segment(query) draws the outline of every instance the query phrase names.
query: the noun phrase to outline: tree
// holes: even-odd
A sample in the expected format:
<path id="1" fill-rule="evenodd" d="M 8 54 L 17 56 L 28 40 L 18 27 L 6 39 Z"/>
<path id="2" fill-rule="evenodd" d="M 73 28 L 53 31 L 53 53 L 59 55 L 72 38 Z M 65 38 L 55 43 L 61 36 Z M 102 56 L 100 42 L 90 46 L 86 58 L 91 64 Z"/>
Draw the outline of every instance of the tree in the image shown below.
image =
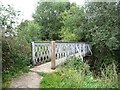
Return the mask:
<path id="1" fill-rule="evenodd" d="M 40 35 L 41 37 L 40 31 L 41 27 L 36 23 L 33 21 L 29 21 L 25 20 L 27 21 L 21 22 L 21 23 L 18 27 L 18 37 L 22 37 L 20 38 L 23 39 L 27 40 L 28 43 L 31 43 L 33 41 L 40 41 L 41 40 Z"/>
<path id="2" fill-rule="evenodd" d="M 84 21 L 84 13 L 83 9 L 75 4 L 73 4 L 70 8 L 69 10 L 65 10 L 62 14 L 61 12 L 62 20 L 63 23 L 65 25 L 62 27 L 61 34 L 62 39 L 66 41 L 66 40 L 71 41 L 84 41 L 81 39 L 83 39 L 85 34 L 84 34 L 83 30 L 84 31 L 81 26 L 82 26 L 82 25 Z"/>
<path id="3" fill-rule="evenodd" d="M 87 31 L 86 35 L 86 39 L 91 41 L 93 45 L 93 50 L 94 54 L 96 57 L 97 61 L 96 66 L 100 68 L 103 64 L 104 62 L 107 65 L 111 63 L 114 60 L 118 61 L 114 58 L 116 57 L 115 51 L 119 49 L 120 47 L 120 42 L 119 37 L 120 39 L 119 26 L 118 28 L 119 23 L 120 23 L 118 18 L 120 18 L 119 13 L 119 7 L 118 9 L 119 3 L 115 2 L 91 2 L 90 4 L 90 2 L 85 5 L 85 13 L 86 13 L 85 17 L 86 21 L 86 25 L 85 23 L 84 26 L 86 28 L 83 28 Z"/>
<path id="4" fill-rule="evenodd" d="M 0 26 L 2 29 L 2 31 L 3 35 L 8 36 L 13 36 L 15 33 L 16 32 L 15 29 L 18 23 L 19 18 L 18 20 L 18 18 L 20 14 L 20 11 L 15 11 L 13 7 L 9 5 L 6 7 L 5 6 L 0 4 Z"/>
<path id="5" fill-rule="evenodd" d="M 59 31 L 60 31 L 62 25 L 64 25 L 60 22 L 62 18 L 61 19 L 60 13 L 64 11 L 64 10 L 68 10 L 70 7 L 70 3 L 66 2 L 42 2 L 38 3 L 38 5 L 36 11 L 33 15 L 33 17 L 35 21 L 36 22 L 41 26 L 40 35 L 42 40 L 56 40 L 60 39 L 59 35 Z"/>
<path id="6" fill-rule="evenodd" d="M 95 64 L 95 68 L 99 68 L 100 69 L 103 65 L 104 67 L 103 63 L 107 65 L 114 61 L 118 61 L 119 59 L 120 41 L 120 35 L 119 28 L 118 26 L 120 22 L 119 21 L 120 18 L 119 13 L 120 13 L 119 9 L 119 2 L 86 2 L 85 6 L 81 8 L 77 7 L 76 5 L 72 6 L 69 10 L 65 11 L 61 14 L 62 18 L 63 18 L 62 21 L 64 25 L 62 28 L 61 32 L 61 36 L 63 40 L 76 41 L 80 41 L 91 42 L 91 43 L 93 47 L 93 53 L 92 64 Z M 98 63 L 95 63 L 96 62 Z"/>

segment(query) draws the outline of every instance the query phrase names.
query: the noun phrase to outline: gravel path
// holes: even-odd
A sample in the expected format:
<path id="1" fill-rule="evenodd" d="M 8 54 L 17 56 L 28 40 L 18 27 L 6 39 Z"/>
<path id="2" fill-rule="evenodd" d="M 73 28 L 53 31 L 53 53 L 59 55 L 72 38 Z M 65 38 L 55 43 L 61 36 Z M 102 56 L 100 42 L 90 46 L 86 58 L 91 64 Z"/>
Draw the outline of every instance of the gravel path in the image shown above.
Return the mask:
<path id="1" fill-rule="evenodd" d="M 31 72 L 27 73 L 20 77 L 14 79 L 11 84 L 10 87 L 11 88 L 39 88 L 40 86 L 40 82 L 43 77 L 34 72 Z"/>
<path id="2" fill-rule="evenodd" d="M 39 73 L 36 72 L 41 72 L 48 73 L 53 72 L 59 69 L 58 67 L 61 67 L 61 63 L 62 63 L 67 59 L 65 58 L 61 58 L 63 59 L 58 60 L 60 59 L 56 60 L 56 69 L 54 70 L 51 69 L 51 62 L 48 62 L 44 64 L 38 66 L 34 66 L 36 67 L 29 69 L 32 71 L 30 72 L 25 74 L 17 78 L 13 79 L 12 84 L 11 82 L 10 88 L 40 88 L 40 81 L 41 81 L 43 77 L 37 74 Z M 76 55 L 78 55 L 77 53 Z"/>
<path id="3" fill-rule="evenodd" d="M 40 81 L 41 81 L 43 77 L 37 74 L 39 73 L 36 72 L 43 72 L 47 73 L 55 71 L 56 70 L 52 70 L 51 67 L 51 63 L 49 62 L 38 66 L 34 66 L 36 67 L 30 69 L 31 71 L 27 73 L 26 73 L 23 75 L 17 78 L 13 79 L 11 84 L 10 87 L 11 88 L 40 88 Z"/>
<path id="4" fill-rule="evenodd" d="M 49 62 L 38 66 L 34 66 L 36 67 L 30 69 L 31 71 L 27 73 L 26 73 L 23 75 L 17 78 L 13 79 L 12 84 L 11 82 L 10 88 L 40 88 L 40 81 L 41 81 L 43 77 L 37 74 L 39 73 L 36 72 L 43 72 L 48 73 L 53 72 L 57 70 L 57 68 L 54 70 L 51 69 L 51 62 Z"/>

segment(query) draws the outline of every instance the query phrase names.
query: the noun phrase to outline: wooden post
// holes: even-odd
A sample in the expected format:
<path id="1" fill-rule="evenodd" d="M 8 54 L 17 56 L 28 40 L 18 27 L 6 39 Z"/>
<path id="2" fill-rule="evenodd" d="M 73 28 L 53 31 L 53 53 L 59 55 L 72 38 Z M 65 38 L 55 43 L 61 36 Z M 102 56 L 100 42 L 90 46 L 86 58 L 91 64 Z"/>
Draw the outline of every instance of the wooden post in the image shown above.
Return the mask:
<path id="1" fill-rule="evenodd" d="M 51 41 L 51 69 L 55 69 L 55 61 L 56 57 L 55 52 L 55 41 Z"/>
<path id="2" fill-rule="evenodd" d="M 36 64 L 35 59 L 35 51 L 34 42 L 32 42 L 32 62 L 34 66 Z"/>

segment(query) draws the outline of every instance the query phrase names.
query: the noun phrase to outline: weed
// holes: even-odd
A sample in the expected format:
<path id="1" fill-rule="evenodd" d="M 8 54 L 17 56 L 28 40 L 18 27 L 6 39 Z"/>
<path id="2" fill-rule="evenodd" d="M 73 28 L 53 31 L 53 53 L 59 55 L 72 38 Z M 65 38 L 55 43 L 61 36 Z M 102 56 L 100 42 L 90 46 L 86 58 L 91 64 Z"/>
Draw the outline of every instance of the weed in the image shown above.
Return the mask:
<path id="1" fill-rule="evenodd" d="M 40 83 L 41 88 L 118 88 L 118 80 L 116 72 L 116 67 L 113 62 L 112 66 L 111 64 L 110 66 L 106 67 L 106 69 L 102 70 L 103 74 L 102 77 L 100 77 L 94 78 L 92 74 L 92 72 L 90 72 L 89 67 L 88 65 L 82 62 L 79 58 L 73 57 L 74 58 L 70 58 L 70 60 L 66 62 L 68 63 L 64 65 L 56 72 L 55 72 L 48 74 L 43 75 L 44 78 L 42 79 L 41 84 Z"/>

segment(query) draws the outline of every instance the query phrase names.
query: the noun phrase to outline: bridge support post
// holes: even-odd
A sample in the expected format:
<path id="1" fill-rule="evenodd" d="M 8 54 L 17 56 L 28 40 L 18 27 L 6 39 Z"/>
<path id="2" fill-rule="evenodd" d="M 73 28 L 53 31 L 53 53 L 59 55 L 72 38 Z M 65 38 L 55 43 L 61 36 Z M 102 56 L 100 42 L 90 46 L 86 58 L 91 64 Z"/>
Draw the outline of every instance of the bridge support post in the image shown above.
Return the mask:
<path id="1" fill-rule="evenodd" d="M 34 42 L 31 43 L 32 49 L 32 64 L 35 65 L 36 64 L 35 59 L 35 49 Z"/>
<path id="2" fill-rule="evenodd" d="M 55 61 L 56 57 L 55 52 L 55 41 L 51 41 L 51 69 L 55 69 Z"/>

